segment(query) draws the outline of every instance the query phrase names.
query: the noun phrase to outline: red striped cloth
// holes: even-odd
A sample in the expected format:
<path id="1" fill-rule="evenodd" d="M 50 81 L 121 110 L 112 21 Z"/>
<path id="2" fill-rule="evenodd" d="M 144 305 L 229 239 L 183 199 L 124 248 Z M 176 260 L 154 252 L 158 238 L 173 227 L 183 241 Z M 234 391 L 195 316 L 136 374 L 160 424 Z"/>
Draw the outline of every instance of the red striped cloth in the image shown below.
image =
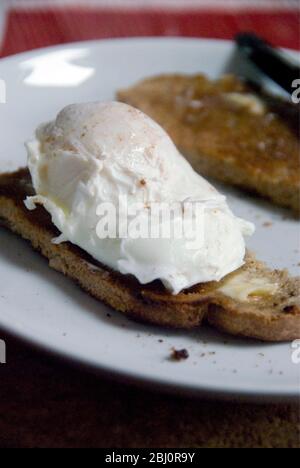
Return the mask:
<path id="1" fill-rule="evenodd" d="M 266 9 L 236 10 L 204 9 L 194 10 L 121 9 L 69 7 L 63 8 L 12 9 L 8 10 L 1 52 L 2 56 L 40 47 L 81 40 L 118 37 L 149 36 L 176 36 L 197 37 L 231 39 L 238 31 L 244 30 L 257 32 L 275 45 L 296 49 L 300 49 L 300 16 L 299 11 L 295 10 L 278 9 L 274 10 Z"/>

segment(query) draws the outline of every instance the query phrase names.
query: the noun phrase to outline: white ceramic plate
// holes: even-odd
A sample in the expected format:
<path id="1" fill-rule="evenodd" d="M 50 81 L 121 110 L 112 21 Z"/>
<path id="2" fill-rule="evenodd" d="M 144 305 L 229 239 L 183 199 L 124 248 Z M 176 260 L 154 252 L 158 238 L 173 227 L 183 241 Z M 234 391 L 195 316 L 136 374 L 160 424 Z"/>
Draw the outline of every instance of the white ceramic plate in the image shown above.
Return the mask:
<path id="1" fill-rule="evenodd" d="M 292 344 L 264 344 L 249 340 L 235 339 L 205 328 L 190 332 L 172 331 L 136 324 L 92 299 L 61 275 L 49 269 L 46 262 L 23 241 L 0 229 L 0 326 L 40 346 L 76 361 L 127 379 L 177 391 L 205 395 L 259 399 L 294 399 L 298 397 L 300 365 L 292 363 Z M 63 106 L 80 101 L 113 99 L 117 89 L 134 83 L 141 78 L 164 72 L 204 72 L 214 78 L 234 65 L 232 43 L 223 41 L 175 39 L 130 39 L 80 43 L 29 52 L 0 61 L 0 79 L 5 80 L 7 88 L 7 104 L 0 104 L 1 143 L 0 148 L 0 171 L 14 169 L 27 163 L 23 143 L 30 136 L 39 123 L 52 119 Z M 222 189 L 227 195 L 234 212 L 256 223 L 257 231 L 248 246 L 273 267 L 287 267 L 292 274 L 297 274 L 299 225 L 287 213 L 259 200 L 239 194 L 227 188 Z M 168 359 L 172 347 L 189 349 L 190 359 L 176 363 Z"/>

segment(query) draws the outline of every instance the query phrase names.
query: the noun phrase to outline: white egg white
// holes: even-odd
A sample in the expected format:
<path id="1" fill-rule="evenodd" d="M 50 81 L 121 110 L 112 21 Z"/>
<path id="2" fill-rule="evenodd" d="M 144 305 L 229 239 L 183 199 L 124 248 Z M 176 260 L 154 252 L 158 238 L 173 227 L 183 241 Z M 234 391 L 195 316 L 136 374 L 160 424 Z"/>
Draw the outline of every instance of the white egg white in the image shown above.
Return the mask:
<path id="1" fill-rule="evenodd" d="M 159 278 L 168 290 L 174 294 L 197 283 L 218 280 L 241 266 L 244 262 L 245 246 L 244 236 L 253 233 L 253 225 L 234 216 L 227 206 L 225 197 L 219 194 L 206 180 L 196 173 L 178 151 L 172 141 L 160 126 L 143 113 L 127 105 L 115 102 L 69 105 L 60 112 L 55 121 L 42 125 L 37 129 L 35 138 L 27 143 L 28 163 L 36 195 L 28 198 L 25 203 L 28 209 L 33 209 L 38 202 L 50 213 L 54 224 L 62 234 L 55 242 L 69 241 L 80 247 L 101 263 L 124 274 L 133 274 L 143 285 Z M 138 216 L 146 217 L 151 203 L 164 203 L 177 202 L 182 204 L 187 200 L 202 203 L 205 208 L 203 216 L 195 221 L 203 224 L 203 240 L 190 248 L 188 239 L 166 238 L 99 238 L 97 227 L 99 220 L 97 213 L 98 206 L 106 202 L 118 207 L 120 197 L 125 197 L 129 207 L 139 202 L 141 206 Z"/>

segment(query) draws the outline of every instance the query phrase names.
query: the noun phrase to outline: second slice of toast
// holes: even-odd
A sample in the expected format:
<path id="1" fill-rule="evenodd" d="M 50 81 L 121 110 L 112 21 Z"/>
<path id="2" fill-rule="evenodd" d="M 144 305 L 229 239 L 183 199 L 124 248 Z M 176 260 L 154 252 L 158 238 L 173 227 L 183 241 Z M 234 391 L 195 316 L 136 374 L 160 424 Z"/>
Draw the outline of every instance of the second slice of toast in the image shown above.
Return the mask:
<path id="1" fill-rule="evenodd" d="M 143 111 L 159 123 L 168 133 L 178 148 L 200 174 L 257 193 L 279 205 L 287 207 L 299 215 L 300 205 L 300 163 L 299 140 L 299 115 L 296 107 L 270 96 L 257 94 L 244 83 L 234 76 L 224 76 L 214 82 L 203 75 L 191 75 L 169 74 L 146 79 L 127 89 L 120 90 L 117 95 L 118 99 Z"/>

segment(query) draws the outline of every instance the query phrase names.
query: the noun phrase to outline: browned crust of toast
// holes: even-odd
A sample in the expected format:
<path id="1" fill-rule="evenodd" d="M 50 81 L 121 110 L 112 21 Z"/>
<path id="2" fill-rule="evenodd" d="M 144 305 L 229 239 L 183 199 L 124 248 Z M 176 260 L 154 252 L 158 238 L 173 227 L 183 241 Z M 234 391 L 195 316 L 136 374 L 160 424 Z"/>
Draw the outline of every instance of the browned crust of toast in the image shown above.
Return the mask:
<path id="1" fill-rule="evenodd" d="M 253 314 L 253 311 L 244 311 L 241 315 L 236 307 L 226 307 L 213 304 L 209 307 L 208 320 L 209 324 L 217 328 L 222 331 L 238 336 L 245 336 L 266 341 L 287 341 L 299 338 L 300 334 L 299 326 L 300 327 L 299 318 L 293 315 L 283 316 L 278 316 L 273 320 L 268 317 L 263 317 L 258 314 Z"/>
<path id="2" fill-rule="evenodd" d="M 128 316 L 140 321 L 177 328 L 192 328 L 200 325 L 203 319 L 215 326 L 231 334 L 247 336 L 269 341 L 291 340 L 300 336 L 299 279 L 289 277 L 285 271 L 270 271 L 260 262 L 249 255 L 244 266 L 218 283 L 214 282 L 197 285 L 175 296 L 168 293 L 159 281 L 146 285 L 141 285 L 135 278 L 117 273 L 100 264 L 79 248 L 68 242 L 56 245 L 51 242 L 59 233 L 52 223 L 49 215 L 40 205 L 35 211 L 28 211 L 22 201 L 33 192 L 30 175 L 26 168 L 14 173 L 0 175 L 0 219 L 3 225 L 31 242 L 33 247 L 49 260 L 49 265 L 75 281 L 92 296 Z M 258 275 L 280 284 L 279 290 L 274 297 L 253 298 L 254 301 L 240 302 L 227 297 L 218 290 L 229 279 L 246 271 L 250 275 Z"/>
<path id="3" fill-rule="evenodd" d="M 278 205 L 290 208 L 299 215 L 300 207 L 300 164 L 299 141 L 299 116 L 294 109 L 289 109 L 277 100 L 269 98 L 265 100 L 266 110 L 261 116 L 251 112 L 246 107 L 235 105 L 227 99 L 228 93 L 254 94 L 252 90 L 234 76 L 224 76 L 213 82 L 201 74 L 191 75 L 169 74 L 146 79 L 127 89 L 121 90 L 117 93 L 118 99 L 142 110 L 165 128 L 177 146 L 197 171 L 204 175 L 258 194 L 269 199 Z M 293 121 L 285 116 L 291 114 L 293 110 Z"/>

